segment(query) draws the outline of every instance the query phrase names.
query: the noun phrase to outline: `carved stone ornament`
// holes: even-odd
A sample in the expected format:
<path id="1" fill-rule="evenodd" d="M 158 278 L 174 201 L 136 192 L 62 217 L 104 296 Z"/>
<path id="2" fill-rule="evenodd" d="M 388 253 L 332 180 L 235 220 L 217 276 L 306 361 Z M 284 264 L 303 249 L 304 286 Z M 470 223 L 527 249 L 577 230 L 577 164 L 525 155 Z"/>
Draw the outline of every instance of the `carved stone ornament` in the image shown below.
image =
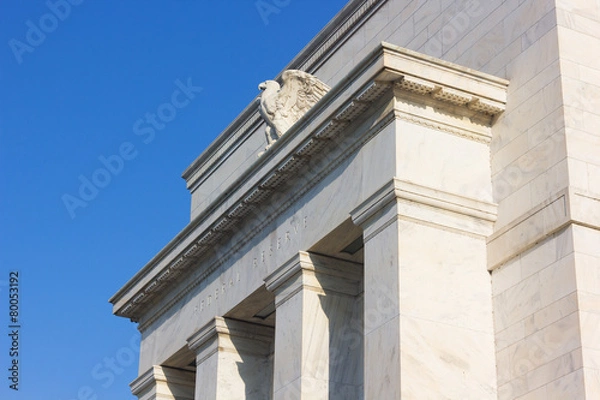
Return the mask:
<path id="1" fill-rule="evenodd" d="M 265 130 L 267 142 L 266 150 L 274 144 L 281 136 L 328 92 L 330 87 L 312 75 L 298 70 L 285 70 L 282 75 L 282 86 L 274 80 L 268 80 L 260 84 L 258 88 L 263 91 L 259 99 L 259 111 L 268 125 Z"/>

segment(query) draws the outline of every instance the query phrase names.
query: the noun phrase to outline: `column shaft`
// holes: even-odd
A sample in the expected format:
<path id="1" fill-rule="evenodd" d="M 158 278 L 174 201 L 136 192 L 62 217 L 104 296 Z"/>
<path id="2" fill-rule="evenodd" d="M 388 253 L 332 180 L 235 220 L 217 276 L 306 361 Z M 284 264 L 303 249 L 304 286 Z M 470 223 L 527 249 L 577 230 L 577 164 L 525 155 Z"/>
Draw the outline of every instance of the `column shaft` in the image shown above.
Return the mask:
<path id="1" fill-rule="evenodd" d="M 395 180 L 353 212 L 353 219 L 364 228 L 364 255 L 365 399 L 436 398 L 467 399 L 496 399 L 496 388 L 490 278 L 486 266 L 485 224 L 472 217 L 461 213 L 472 212 L 457 206 L 459 199 L 451 195 L 431 191 L 425 188 Z M 425 201 L 436 206 L 424 205 Z"/>
<path id="2" fill-rule="evenodd" d="M 217 317 L 194 335 L 188 339 L 188 344 L 191 349 L 196 352 L 196 361 L 197 367 L 195 400 L 204 400 L 227 399 L 264 400 L 270 398 L 272 373 L 272 364 L 270 360 L 270 355 L 272 350 L 273 332 L 272 328 L 251 323 Z"/>
<path id="3" fill-rule="evenodd" d="M 360 300 L 362 265 L 302 252 L 266 279 L 267 288 L 276 294 L 276 324 L 274 362 L 274 399 L 357 399 L 362 390 L 362 305 Z"/>

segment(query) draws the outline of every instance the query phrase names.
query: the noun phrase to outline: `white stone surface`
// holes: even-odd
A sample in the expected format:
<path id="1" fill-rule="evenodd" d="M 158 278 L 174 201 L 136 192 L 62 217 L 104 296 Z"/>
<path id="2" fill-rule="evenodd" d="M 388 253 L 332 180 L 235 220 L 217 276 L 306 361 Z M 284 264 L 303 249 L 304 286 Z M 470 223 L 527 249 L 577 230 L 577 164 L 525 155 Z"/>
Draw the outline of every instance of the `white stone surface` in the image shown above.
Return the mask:
<path id="1" fill-rule="evenodd" d="M 149 380 L 146 372 L 187 350 L 186 339 L 216 317 L 225 316 L 264 288 L 263 282 L 300 251 L 309 251 L 325 240 L 339 255 L 348 243 L 334 233 L 351 219 L 364 230 L 364 309 L 338 305 L 341 314 L 364 316 L 364 399 L 420 398 L 477 399 L 600 399 L 600 275 L 600 83 L 600 5 L 597 0 L 414 1 L 355 0 L 287 67 L 312 73 L 332 88 L 330 94 L 258 160 L 266 144 L 256 106 L 249 106 L 184 174 L 192 196 L 192 223 L 114 297 L 115 313 L 140 319 L 143 336 L 138 387 Z M 276 336 L 282 344 L 275 351 L 278 394 L 284 396 L 286 388 L 311 388 L 324 394 L 331 375 L 350 373 L 324 367 L 328 358 L 316 357 L 324 343 L 306 338 L 327 336 L 324 306 L 336 296 L 324 300 L 304 290 L 291 296 L 277 308 Z M 289 315 L 310 310 L 317 324 L 311 328 Z M 298 353 L 318 360 L 303 378 L 303 359 Z M 179 271 L 185 271 L 185 279 L 168 280 Z M 494 110 L 493 117 L 479 111 Z"/>
<path id="2" fill-rule="evenodd" d="M 265 279 L 267 288 L 275 293 L 276 315 L 273 390 L 273 399 L 362 399 L 362 336 L 360 330 L 362 323 L 360 297 L 362 269 L 360 264 L 304 253 L 300 253 Z"/>
<path id="3" fill-rule="evenodd" d="M 269 358 L 272 352 L 273 328 L 217 317 L 202 329 L 188 339 L 188 345 L 196 354 L 196 382 L 195 400 L 220 399 L 243 400 L 262 400 L 270 398 L 270 383 L 272 379 L 272 364 Z"/>
<path id="4" fill-rule="evenodd" d="M 373 215 L 362 221 L 365 232 L 365 364 L 373 367 L 365 371 L 365 398 L 453 398 L 496 399 L 496 382 L 493 358 L 494 347 L 491 314 L 491 286 L 488 273 L 480 268 L 485 261 L 485 243 L 483 239 L 470 237 L 463 234 L 408 221 L 394 197 L 387 207 L 375 210 Z"/>
<path id="5" fill-rule="evenodd" d="M 139 400 L 194 400 L 194 390 L 195 386 L 194 377 L 194 373 L 172 368 L 158 366 L 154 366 L 142 374 L 130 385 L 133 394 L 137 396 Z"/>

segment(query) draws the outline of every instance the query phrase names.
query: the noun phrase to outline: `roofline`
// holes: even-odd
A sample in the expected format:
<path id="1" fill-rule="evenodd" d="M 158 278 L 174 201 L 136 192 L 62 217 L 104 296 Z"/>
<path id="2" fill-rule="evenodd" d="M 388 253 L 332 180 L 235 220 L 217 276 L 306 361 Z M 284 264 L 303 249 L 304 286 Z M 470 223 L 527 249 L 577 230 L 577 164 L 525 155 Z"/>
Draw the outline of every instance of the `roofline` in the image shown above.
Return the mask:
<path id="1" fill-rule="evenodd" d="M 332 52 L 344 42 L 358 26 L 365 22 L 374 11 L 388 0 L 352 0 L 337 13 L 332 19 L 277 76 L 278 79 L 286 69 L 303 69 L 307 72 L 312 72 L 328 58 Z M 211 158 L 230 136 L 238 129 L 253 115 L 258 112 L 256 103 L 254 99 L 204 151 L 200 155 L 183 173 L 182 177 L 187 180 L 199 167 L 209 162 Z M 113 304 L 127 292 L 159 261 L 181 242 L 200 222 L 201 218 L 195 218 L 162 249 L 120 289 L 108 301 Z M 345 31 L 335 39 L 337 31 Z M 351 19 L 355 15 L 359 16 Z"/>
<path id="2" fill-rule="evenodd" d="M 312 74 L 350 35 L 359 26 L 366 21 L 373 12 L 388 0 L 352 0 L 342 8 L 318 34 L 280 71 L 274 80 L 280 80 L 282 73 L 289 69 L 298 69 Z M 257 112 L 257 97 L 249 103 L 246 107 L 199 156 L 183 171 L 182 176 L 186 181 L 202 166 L 209 163 L 211 159 L 232 135 L 243 126 L 246 121 Z M 337 31 L 342 31 L 342 35 L 336 35 Z"/>

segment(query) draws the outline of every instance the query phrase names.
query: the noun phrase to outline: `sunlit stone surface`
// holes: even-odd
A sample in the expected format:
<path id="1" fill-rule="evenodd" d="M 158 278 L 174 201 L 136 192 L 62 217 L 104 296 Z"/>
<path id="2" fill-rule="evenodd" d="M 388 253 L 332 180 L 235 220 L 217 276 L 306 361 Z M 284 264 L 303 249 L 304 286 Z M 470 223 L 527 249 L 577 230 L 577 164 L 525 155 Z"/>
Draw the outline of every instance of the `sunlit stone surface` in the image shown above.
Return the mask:
<path id="1" fill-rule="evenodd" d="M 352 0 L 284 70 L 301 70 L 315 77 L 330 89 L 271 141 L 265 137 L 266 124 L 258 101 L 253 101 L 183 174 L 191 194 L 191 223 L 112 298 L 115 314 L 137 321 L 142 337 L 138 378 L 131 389 L 139 399 L 520 399 L 600 399 L 600 37 L 600 2 L 591 0 L 481 1 Z"/>

